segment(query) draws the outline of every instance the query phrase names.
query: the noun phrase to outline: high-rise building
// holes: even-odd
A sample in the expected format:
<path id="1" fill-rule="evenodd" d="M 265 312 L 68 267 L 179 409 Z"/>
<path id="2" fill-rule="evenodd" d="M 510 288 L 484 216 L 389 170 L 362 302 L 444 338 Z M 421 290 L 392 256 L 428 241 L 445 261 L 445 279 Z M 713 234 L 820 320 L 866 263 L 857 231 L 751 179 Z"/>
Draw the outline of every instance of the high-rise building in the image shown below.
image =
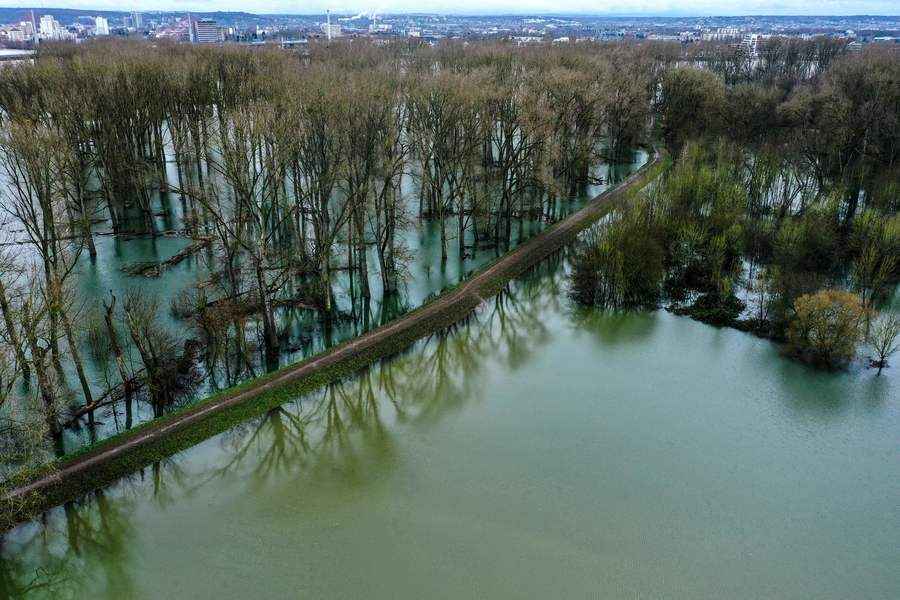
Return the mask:
<path id="1" fill-rule="evenodd" d="M 339 37 L 342 35 L 342 30 L 341 25 L 337 24 L 322 24 L 322 29 L 328 39 Z"/>
<path id="2" fill-rule="evenodd" d="M 110 34 L 110 32 L 107 18 L 99 16 L 95 17 L 95 35 L 101 36 L 105 36 Z"/>
<path id="3" fill-rule="evenodd" d="M 74 35 L 65 28 L 61 26 L 59 22 L 51 15 L 43 15 L 40 19 L 40 23 L 37 35 L 35 35 L 35 41 L 46 40 L 57 40 L 74 39 Z"/>
<path id="4" fill-rule="evenodd" d="M 140 29 L 143 27 L 143 14 L 135 11 L 132 15 L 132 23 L 135 29 Z"/>
<path id="5" fill-rule="evenodd" d="M 39 30 L 42 37 L 51 39 L 57 37 L 59 27 L 59 23 L 50 15 L 43 15 L 40 19 L 40 26 Z"/>
<path id="6" fill-rule="evenodd" d="M 191 21 L 190 30 L 191 43 L 216 43 L 220 41 L 219 29 L 216 21 L 209 19 L 200 19 Z"/>
<path id="7" fill-rule="evenodd" d="M 329 41 L 333 38 L 341 36 L 341 25 L 332 25 L 330 15 L 330 10 L 326 10 L 326 23 L 322 25 L 322 29 L 326 36 Z"/>

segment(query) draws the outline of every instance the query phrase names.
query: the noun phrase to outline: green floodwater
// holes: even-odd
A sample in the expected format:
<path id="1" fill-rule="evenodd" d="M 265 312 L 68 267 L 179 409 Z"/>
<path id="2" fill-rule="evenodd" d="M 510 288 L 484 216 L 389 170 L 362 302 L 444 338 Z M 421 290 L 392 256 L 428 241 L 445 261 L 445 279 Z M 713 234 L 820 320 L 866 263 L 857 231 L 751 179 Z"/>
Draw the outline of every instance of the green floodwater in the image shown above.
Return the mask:
<path id="1" fill-rule="evenodd" d="M 714 328 L 666 313 L 618 314 L 574 310 L 566 299 L 564 269 L 558 258 L 482 307 L 470 321 L 348 381 L 288 404 L 263 419 L 245 424 L 6 535 L 0 555 L 0 583 L 11 598 L 32 584 L 35 598 L 738 598 L 895 599 L 900 597 L 900 367 L 888 368 L 881 377 L 859 365 L 844 373 L 821 373 L 784 359 L 772 343 L 732 330 Z"/>
<path id="2" fill-rule="evenodd" d="M 440 228 L 437 222 L 417 219 L 418 188 L 414 176 L 403 177 L 403 197 L 410 222 L 397 235 L 408 257 L 403 266 L 406 276 L 400 292 L 388 303 L 384 303 L 374 247 L 368 257 L 372 298 L 366 315 L 352 301 L 352 283 L 346 272 L 338 272 L 333 283 L 335 302 L 342 316 L 327 328 L 319 315 L 309 310 L 282 307 L 276 313 L 283 348 L 277 360 L 281 366 L 300 361 L 384 323 L 421 305 L 426 299 L 454 285 L 507 250 L 503 248 L 469 248 L 464 259 L 458 256 L 455 219 L 448 220 L 449 254 L 447 261 L 441 261 Z M 187 247 L 192 240 L 177 234 L 153 236 L 148 234 L 112 236 L 107 221 L 95 227 L 98 258 L 92 262 L 85 251 L 80 255 L 76 278 L 78 323 L 100 308 L 111 291 L 121 297 L 132 289 L 159 302 L 159 322 L 180 342 L 198 336 L 187 321 L 175 319 L 170 312 L 170 301 L 199 281 L 208 281 L 216 259 L 205 250 L 164 271 L 159 278 L 128 275 L 122 268 L 132 264 L 164 261 Z M 263 374 L 268 370 L 260 353 L 253 353 L 249 362 L 231 355 L 227 369 L 220 364 L 213 368 L 203 359 L 195 365 L 199 379 L 170 405 L 156 408 L 143 395 L 130 407 L 121 401 L 97 410 L 93 425 L 84 418 L 64 432 L 63 447 L 68 452 L 128 429 L 165 412 L 190 404 L 215 392 Z M 613 164 L 597 163 L 591 173 L 604 182 L 587 186 L 574 198 L 560 198 L 554 205 L 552 220 L 558 220 L 583 206 L 586 201 L 627 177 L 649 159 L 646 150 L 635 150 L 628 161 Z M 185 208 L 173 194 L 156 194 L 154 206 L 156 231 L 179 231 L 184 225 Z M 105 394 L 107 381 L 117 381 L 113 361 L 93 361 L 86 343 L 80 350 L 95 398 Z M 510 247 L 546 228 L 546 221 L 515 220 Z M 258 347 L 261 323 L 250 317 L 246 331 L 248 348 Z M 127 336 L 123 336 L 129 363 L 137 368 L 140 362 Z M 336 268 L 346 263 L 343 242 L 337 245 L 334 261 Z M 69 385 L 76 390 L 77 380 L 73 364 L 65 363 Z M 170 162 L 170 181 L 178 181 Z M 27 255 L 30 247 L 21 245 L 17 250 Z"/>

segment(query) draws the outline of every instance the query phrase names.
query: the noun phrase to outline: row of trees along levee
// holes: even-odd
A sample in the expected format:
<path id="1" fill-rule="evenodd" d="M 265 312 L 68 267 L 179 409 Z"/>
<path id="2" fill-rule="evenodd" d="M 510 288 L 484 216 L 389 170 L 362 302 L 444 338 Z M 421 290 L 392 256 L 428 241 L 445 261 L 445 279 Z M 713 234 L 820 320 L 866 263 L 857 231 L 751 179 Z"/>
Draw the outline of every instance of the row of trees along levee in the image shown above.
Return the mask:
<path id="1" fill-rule="evenodd" d="M 747 63 L 738 49 L 702 48 L 692 64 L 665 73 L 656 102 L 659 132 L 675 162 L 651 191 L 617 213 L 610 226 L 595 231 L 582 247 L 573 273 L 574 295 L 584 303 L 618 307 L 654 307 L 664 302 L 677 311 L 710 323 L 737 327 L 784 342 L 791 355 L 830 369 L 850 363 L 865 343 L 870 364 L 880 372 L 898 346 L 900 322 L 889 306 L 900 276 L 900 142 L 900 53 L 879 47 L 847 55 L 836 42 L 802 43 L 777 39 L 764 43 L 758 60 Z"/>
<path id="2" fill-rule="evenodd" d="M 335 300 L 335 279 L 349 280 L 352 312 L 366 312 L 375 289 L 385 306 L 401 295 L 410 254 L 402 233 L 414 222 L 437 225 L 441 260 L 463 259 L 488 246 L 500 252 L 516 240 L 517 222 L 553 220 L 562 214 L 559 204 L 594 181 L 593 165 L 625 156 L 646 137 L 655 91 L 680 54 L 677 47 L 656 44 L 522 48 L 501 44 L 447 44 L 434 49 L 401 44 L 378 48 L 362 43 L 315 46 L 303 54 L 266 48 L 207 47 L 108 41 L 79 45 L 42 45 L 36 63 L 0 72 L 0 172 L 3 178 L 0 278 L 0 394 L 4 464 L 21 466 L 41 461 L 47 444 L 63 453 L 65 432 L 92 424 L 101 406 L 117 424 L 123 403 L 126 429 L 134 422 L 133 407 L 152 406 L 151 418 L 182 400 L 199 378 L 222 375 L 228 385 L 275 365 L 286 344 L 286 311 L 303 311 L 308 325 L 326 330 L 348 317 Z M 167 270 L 188 257 L 204 265 L 197 282 L 172 298 L 152 296 L 140 285 L 111 288 L 86 298 L 81 283 L 85 269 L 117 248 L 99 241 L 176 237 L 190 242 L 169 259 L 127 265 L 130 275 L 165 278 Z M 168 321 L 189 323 L 189 337 L 172 332 Z"/>

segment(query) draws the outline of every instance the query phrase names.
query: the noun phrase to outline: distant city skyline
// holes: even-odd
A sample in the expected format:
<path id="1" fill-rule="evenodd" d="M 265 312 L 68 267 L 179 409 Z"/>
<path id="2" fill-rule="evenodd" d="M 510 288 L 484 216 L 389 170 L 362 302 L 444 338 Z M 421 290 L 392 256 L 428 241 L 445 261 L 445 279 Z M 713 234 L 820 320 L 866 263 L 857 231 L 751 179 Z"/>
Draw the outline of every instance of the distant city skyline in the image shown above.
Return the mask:
<path id="1" fill-rule="evenodd" d="M 562 3 L 557 0 L 340 0 L 313 0 L 309 2 L 274 0 L 270 2 L 251 2 L 234 0 L 98 0 L 42 1 L 32 6 L 21 2 L 0 0 L 0 8 L 33 8 L 37 10 L 67 9 L 109 11 L 141 11 L 246 12 L 262 14 L 313 14 L 324 13 L 326 9 L 342 14 L 357 13 L 394 14 L 401 13 L 434 13 L 458 15 L 512 15 L 567 14 L 641 16 L 741 16 L 792 15 L 805 16 L 900 15 L 900 3 L 895 0 L 822 0 L 816 3 L 805 0 L 746 0 L 735 7 L 734 3 L 717 0 L 583 0 L 567 0 Z"/>

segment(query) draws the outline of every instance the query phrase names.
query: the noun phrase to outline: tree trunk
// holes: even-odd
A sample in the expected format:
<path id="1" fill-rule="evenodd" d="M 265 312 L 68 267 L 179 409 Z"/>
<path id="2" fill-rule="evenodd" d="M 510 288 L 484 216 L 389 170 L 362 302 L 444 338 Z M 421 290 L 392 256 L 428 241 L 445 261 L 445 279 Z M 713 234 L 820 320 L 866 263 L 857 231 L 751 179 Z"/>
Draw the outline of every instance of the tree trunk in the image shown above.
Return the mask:
<path id="1" fill-rule="evenodd" d="M 0 309 L 7 331 L 10 343 L 13 347 L 24 380 L 28 382 L 30 378 L 30 369 L 22 345 L 15 327 L 15 325 L 5 286 L 0 277 Z"/>
<path id="2" fill-rule="evenodd" d="M 68 314 L 64 310 L 61 314 L 62 322 L 67 341 L 71 355 L 84 396 L 84 405 L 89 405 L 93 403 L 93 396 L 85 373 L 83 364 Z"/>
<path id="3" fill-rule="evenodd" d="M 58 423 L 54 401 L 54 395 L 51 380 L 47 373 L 45 360 L 47 351 L 39 346 L 37 338 L 37 324 L 34 320 L 30 309 L 27 305 L 23 310 L 23 326 L 32 359 L 39 390 L 44 407 L 46 423 L 50 432 L 56 439 L 59 435 L 60 428 Z"/>
<path id="4" fill-rule="evenodd" d="M 262 264 L 257 261 L 256 270 L 257 289 L 262 309 L 266 356 L 268 360 L 277 355 L 278 349 L 278 341 L 272 305 L 267 292 Z"/>
<path id="5" fill-rule="evenodd" d="M 115 362 L 125 391 L 126 398 L 129 399 L 132 391 L 131 384 L 131 380 L 126 367 L 122 348 L 116 328 L 113 320 L 116 297 L 111 294 L 111 303 L 107 305 L 105 301 L 103 303 L 105 311 L 105 321 Z"/>

